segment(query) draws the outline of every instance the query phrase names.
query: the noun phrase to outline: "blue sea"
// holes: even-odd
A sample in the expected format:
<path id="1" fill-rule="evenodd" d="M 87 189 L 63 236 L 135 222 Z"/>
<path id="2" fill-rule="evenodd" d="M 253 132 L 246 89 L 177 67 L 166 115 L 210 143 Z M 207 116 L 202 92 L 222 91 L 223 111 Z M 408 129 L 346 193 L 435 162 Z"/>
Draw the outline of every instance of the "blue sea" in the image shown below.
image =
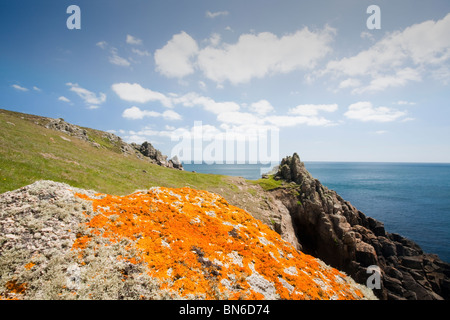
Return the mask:
<path id="1" fill-rule="evenodd" d="M 384 223 L 386 231 L 400 234 L 418 243 L 425 252 L 438 254 L 443 261 L 450 262 L 450 164 L 404 163 L 361 163 L 339 162 L 305 162 L 305 166 L 314 177 L 320 180 L 322 184 L 335 191 L 344 199 L 351 202 L 356 208 L 368 216 L 372 217 Z M 272 166 L 251 165 L 183 164 L 185 170 L 206 173 L 221 174 L 233 176 L 241 176 L 247 179 L 259 179 L 261 174 L 269 171 Z"/>

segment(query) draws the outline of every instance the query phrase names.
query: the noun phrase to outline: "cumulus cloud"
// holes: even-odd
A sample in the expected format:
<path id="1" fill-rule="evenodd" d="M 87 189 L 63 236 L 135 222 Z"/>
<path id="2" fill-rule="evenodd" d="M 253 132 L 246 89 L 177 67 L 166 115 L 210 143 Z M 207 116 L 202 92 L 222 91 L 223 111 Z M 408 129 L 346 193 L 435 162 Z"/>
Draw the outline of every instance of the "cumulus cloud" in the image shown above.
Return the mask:
<path id="1" fill-rule="evenodd" d="M 211 98 L 200 95 L 194 92 L 192 92 L 179 97 L 174 97 L 173 100 L 174 103 L 184 105 L 182 106 L 188 107 L 201 106 L 205 110 L 215 114 L 218 114 L 226 112 L 234 112 L 240 110 L 240 105 L 235 102 L 229 101 L 221 102 L 217 102 Z"/>
<path id="2" fill-rule="evenodd" d="M 191 59 L 198 53 L 198 46 L 196 41 L 184 31 L 176 35 L 175 34 L 169 42 L 162 48 L 155 51 L 154 58 L 156 65 L 156 70 L 167 77 L 181 78 L 194 72 L 194 67 Z"/>
<path id="3" fill-rule="evenodd" d="M 134 37 L 133 36 L 128 34 L 126 38 L 126 43 L 133 45 L 140 45 L 142 44 L 142 40 L 138 38 Z"/>
<path id="4" fill-rule="evenodd" d="M 366 122 L 372 121 L 375 122 L 390 122 L 398 120 L 406 115 L 406 111 L 401 111 L 383 106 L 379 107 L 374 107 L 371 102 L 365 101 L 352 104 L 348 107 L 348 111 L 344 114 L 347 118 L 361 121 Z"/>
<path id="5" fill-rule="evenodd" d="M 226 81 L 236 84 L 248 82 L 253 78 L 261 78 L 269 74 L 286 73 L 300 69 L 312 69 L 318 61 L 331 51 L 330 43 L 335 30 L 327 27 L 320 31 L 314 32 L 304 28 L 294 33 L 279 37 L 269 32 L 264 32 L 257 34 L 244 34 L 240 36 L 238 42 L 234 44 L 223 44 L 220 48 L 209 46 L 199 51 L 197 62 L 198 66 L 207 78 L 219 83 Z"/>
<path id="6" fill-rule="evenodd" d="M 316 116 L 318 115 L 320 111 L 330 112 L 334 112 L 338 109 L 338 105 L 336 104 L 321 105 L 311 104 L 305 104 L 303 105 L 299 105 L 294 108 L 291 109 L 287 112 L 290 114 L 304 116 Z"/>
<path id="7" fill-rule="evenodd" d="M 361 81 L 357 79 L 352 78 L 348 78 L 340 82 L 339 87 L 340 89 L 345 88 L 358 87 L 361 85 Z"/>
<path id="8" fill-rule="evenodd" d="M 94 106 L 97 106 L 104 103 L 106 100 L 106 94 L 100 92 L 98 95 L 86 89 L 81 87 L 78 84 L 70 83 L 65 84 L 70 87 L 70 91 L 75 92 L 91 109 L 93 105 Z"/>
<path id="9" fill-rule="evenodd" d="M 397 31 L 389 33 L 369 48 L 353 56 L 331 61 L 327 65 L 318 75 L 330 74 L 345 77 L 353 80 L 345 80 L 340 83 L 339 88 L 359 87 L 353 93 L 374 92 L 384 90 L 390 87 L 403 86 L 412 81 L 420 81 L 424 72 L 429 72 L 433 75 L 439 72 L 443 63 L 450 60 L 450 18 L 448 13 L 443 19 L 436 21 L 430 20 L 410 26 L 401 31 Z M 355 82 L 354 78 L 364 78 L 369 76 L 369 85 Z"/>
<path id="10" fill-rule="evenodd" d="M 257 102 L 253 103 L 249 106 L 250 111 L 260 115 L 265 115 L 273 111 L 274 111 L 274 107 L 271 105 L 269 101 L 263 99 Z"/>
<path id="11" fill-rule="evenodd" d="M 311 31 L 306 27 L 293 33 L 281 37 L 269 32 L 264 32 L 256 34 L 242 34 L 235 44 L 222 43 L 219 35 L 213 34 L 208 41 L 206 47 L 200 49 L 196 40 L 185 32 L 174 35 L 170 41 L 162 48 L 157 50 L 154 54 L 157 71 L 168 77 L 182 78 L 195 72 L 197 68 L 209 79 L 219 84 L 229 80 L 233 85 L 247 82 L 254 78 L 261 78 L 268 75 L 282 73 L 287 73 L 297 70 L 309 70 L 315 67 L 318 61 L 331 51 L 331 42 L 336 29 L 327 26 L 320 31 Z"/>
<path id="12" fill-rule="evenodd" d="M 112 90 L 123 100 L 131 102 L 145 103 L 151 101 L 158 101 L 166 107 L 172 107 L 171 99 L 159 92 L 153 91 L 149 89 L 143 88 L 140 84 L 134 83 L 117 83 L 112 85 Z"/>
<path id="13" fill-rule="evenodd" d="M 162 113 L 161 113 L 154 111 L 142 110 L 139 108 L 135 106 L 133 106 L 133 107 L 125 109 L 122 115 L 123 117 L 128 119 L 135 120 L 142 119 L 146 117 L 161 117 L 167 120 L 181 120 L 181 115 L 172 110 L 168 110 Z"/>

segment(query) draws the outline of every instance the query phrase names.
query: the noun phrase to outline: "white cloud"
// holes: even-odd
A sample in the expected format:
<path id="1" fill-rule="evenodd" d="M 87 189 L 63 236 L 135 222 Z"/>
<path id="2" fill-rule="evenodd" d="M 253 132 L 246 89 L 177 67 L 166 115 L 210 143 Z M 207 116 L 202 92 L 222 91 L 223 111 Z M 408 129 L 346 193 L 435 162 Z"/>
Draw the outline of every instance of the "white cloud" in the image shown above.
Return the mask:
<path id="1" fill-rule="evenodd" d="M 416 105 L 416 103 L 414 102 L 412 102 L 401 100 L 397 102 L 396 103 L 396 104 L 401 105 Z"/>
<path id="2" fill-rule="evenodd" d="M 108 57 L 108 61 L 112 64 L 116 65 L 121 66 L 127 67 L 131 65 L 131 62 L 124 58 L 119 55 L 118 52 L 117 48 L 107 45 L 109 44 L 105 41 L 101 41 L 96 43 L 96 47 L 97 46 L 104 50 L 109 49 L 111 55 Z"/>
<path id="3" fill-rule="evenodd" d="M 172 110 L 167 110 L 163 112 L 161 116 L 165 119 L 168 120 L 180 120 L 182 119 L 181 115 L 176 112 Z"/>
<path id="4" fill-rule="evenodd" d="M 196 41 L 189 35 L 183 31 L 181 33 L 174 35 L 170 41 L 162 48 L 155 51 L 154 56 L 157 71 L 166 76 L 169 77 L 181 78 L 194 72 L 193 64 L 191 60 L 198 52 L 198 46 Z"/>
<path id="5" fill-rule="evenodd" d="M 293 33 L 279 37 L 269 32 L 264 32 L 257 34 L 242 34 L 237 42 L 233 44 L 221 43 L 220 35 L 214 34 L 208 39 L 206 47 L 199 49 L 196 41 L 184 31 L 174 35 L 170 41 L 162 48 L 155 51 L 154 55 L 157 71 L 168 77 L 182 78 L 195 72 L 197 67 L 207 78 L 220 84 L 226 81 L 236 84 L 247 82 L 254 78 L 261 78 L 267 75 L 282 73 L 288 73 L 295 70 L 314 68 L 317 62 L 331 51 L 330 43 L 336 30 L 327 26 L 322 30 L 312 32 L 306 27 Z"/>
<path id="6" fill-rule="evenodd" d="M 144 50 L 136 49 L 137 48 L 132 48 L 131 51 L 136 54 L 140 56 L 150 56 L 150 53 L 148 51 Z"/>
<path id="7" fill-rule="evenodd" d="M 244 83 L 254 78 L 261 78 L 269 74 L 286 73 L 300 69 L 312 69 L 318 61 L 331 51 L 330 43 L 335 30 L 327 26 L 321 31 L 314 32 L 306 28 L 280 38 L 269 32 L 264 32 L 257 34 L 244 34 L 240 36 L 238 42 L 234 44 L 223 44 L 221 48 L 209 46 L 199 51 L 197 63 L 199 68 L 203 71 L 206 77 L 216 82 L 221 83 L 227 80 L 234 84 Z"/>
<path id="8" fill-rule="evenodd" d="M 309 104 L 305 104 L 303 105 L 299 105 L 294 108 L 291 109 L 287 112 L 290 114 L 304 116 L 316 116 L 318 115 L 320 111 L 330 112 L 334 112 L 338 109 L 338 105 L 336 104 L 321 105 Z"/>
<path id="9" fill-rule="evenodd" d="M 207 11 L 206 13 L 206 17 L 211 18 L 211 19 L 215 18 L 219 16 L 225 16 L 229 14 L 229 12 L 227 11 L 223 11 L 213 12 Z"/>
<path id="10" fill-rule="evenodd" d="M 360 37 L 363 39 L 368 39 L 373 41 L 374 39 L 374 37 L 372 33 L 366 31 L 362 31 L 364 32 L 361 32 Z"/>
<path id="11" fill-rule="evenodd" d="M 42 90 L 36 86 L 33 86 L 33 90 L 38 91 L 36 92 L 41 92 Z"/>
<path id="12" fill-rule="evenodd" d="M 281 116 L 270 116 L 265 118 L 265 121 L 277 127 L 291 127 L 300 125 L 317 126 L 330 126 L 335 124 L 331 121 L 322 117 L 312 116 L 289 116 L 283 115 Z"/>
<path id="13" fill-rule="evenodd" d="M 220 34 L 216 33 L 213 33 L 209 39 L 210 44 L 214 47 L 219 45 L 220 41 L 221 41 L 221 37 Z"/>
<path id="14" fill-rule="evenodd" d="M 106 101 L 106 96 L 105 94 L 100 92 L 98 95 L 86 89 L 81 87 L 77 84 L 69 83 L 65 84 L 70 87 L 70 91 L 75 92 L 79 97 L 83 99 L 86 104 L 90 107 L 95 106 L 102 104 Z"/>
<path id="15" fill-rule="evenodd" d="M 16 84 L 14 84 L 10 86 L 19 91 L 25 92 L 30 90 L 26 88 Z"/>
<path id="16" fill-rule="evenodd" d="M 416 70 L 411 68 L 406 68 L 398 71 L 394 74 L 385 76 L 378 75 L 373 78 L 368 86 L 363 87 L 354 89 L 352 92 L 357 93 L 373 92 L 382 91 L 389 87 L 398 87 L 405 86 L 408 82 L 413 81 L 421 81 L 420 73 Z"/>
<path id="17" fill-rule="evenodd" d="M 349 78 L 344 80 L 339 84 L 339 88 L 341 89 L 344 88 L 357 87 L 361 85 L 361 81 L 357 79 L 351 78 Z"/>
<path id="18" fill-rule="evenodd" d="M 211 112 L 215 114 L 220 114 L 226 112 L 231 112 L 238 111 L 240 108 L 239 104 L 231 101 L 225 102 L 218 102 L 208 97 L 201 96 L 194 92 L 192 92 L 179 97 L 174 97 L 173 102 L 177 104 L 181 104 L 186 107 L 202 106 L 205 110 Z"/>
<path id="19" fill-rule="evenodd" d="M 61 96 L 57 99 L 60 101 L 66 102 L 69 103 L 71 102 L 69 99 L 64 96 Z"/>
<path id="20" fill-rule="evenodd" d="M 260 115 L 265 115 L 273 111 L 274 111 L 274 107 L 266 100 L 260 100 L 260 101 L 253 103 L 249 106 L 249 108 L 251 111 Z"/>
<path id="21" fill-rule="evenodd" d="M 162 104 L 167 107 L 172 107 L 171 100 L 163 94 L 159 92 L 153 91 L 149 89 L 144 88 L 140 85 L 136 83 L 117 83 L 112 85 L 113 91 L 123 100 L 132 102 L 145 103 L 151 101 L 158 101 Z"/>
<path id="22" fill-rule="evenodd" d="M 138 135 L 131 135 L 127 136 L 124 136 L 124 140 L 129 143 L 133 143 L 133 142 L 138 144 L 142 144 L 143 142 L 147 141 L 146 137 Z"/>
<path id="23" fill-rule="evenodd" d="M 135 120 L 139 119 L 143 119 L 145 117 L 156 117 L 160 115 L 158 112 L 141 110 L 141 109 L 135 106 L 133 106 L 133 107 L 125 109 L 122 115 L 125 118 Z"/>
<path id="24" fill-rule="evenodd" d="M 120 66 L 124 66 L 127 67 L 131 65 L 131 63 L 126 59 L 118 55 L 117 50 L 116 48 L 112 48 L 111 51 L 111 55 L 109 58 L 109 62 L 116 65 Z"/>
<path id="25" fill-rule="evenodd" d="M 101 42 L 97 42 L 96 45 L 97 46 L 103 49 L 107 49 L 106 48 L 108 45 L 106 41 L 99 41 Z"/>
<path id="26" fill-rule="evenodd" d="M 382 106 L 383 107 L 374 107 L 371 102 L 365 101 L 363 102 L 358 102 L 350 105 L 347 112 L 344 114 L 347 118 L 361 121 L 366 122 L 370 121 L 379 122 L 391 122 L 399 119 L 406 115 L 406 112 L 397 110 Z"/>
<path id="27" fill-rule="evenodd" d="M 450 13 L 442 19 L 437 21 L 430 20 L 410 26 L 401 31 L 390 32 L 368 49 L 360 52 L 356 55 L 329 62 L 324 70 L 318 73 L 319 75 L 330 74 L 352 78 L 369 76 L 369 85 L 357 88 L 354 93 L 374 92 L 384 90 L 390 87 L 403 86 L 412 81 L 420 81 L 423 73 L 429 72 L 433 75 L 439 72 L 442 64 L 450 60 Z M 346 82 L 342 81 L 338 88 L 345 88 L 359 86 L 356 82 Z"/>
<path id="28" fill-rule="evenodd" d="M 140 45 L 142 44 L 142 40 L 135 37 L 132 37 L 134 36 L 128 34 L 126 38 L 126 43 L 133 45 Z"/>
<path id="29" fill-rule="evenodd" d="M 203 81 L 198 81 L 198 84 L 201 90 L 206 90 L 207 86 L 205 82 Z"/>
<path id="30" fill-rule="evenodd" d="M 181 120 L 181 116 L 179 114 L 172 110 L 168 110 L 162 113 L 157 112 L 153 111 L 142 110 L 139 108 L 135 106 L 133 106 L 133 107 L 125 109 L 122 115 L 125 118 L 135 120 L 142 119 L 145 117 L 161 117 L 167 120 Z"/>
<path id="31" fill-rule="evenodd" d="M 234 111 L 235 112 L 225 112 L 218 114 L 217 119 L 219 122 L 238 125 L 255 124 L 259 122 L 261 122 L 259 118 L 253 114 L 250 113 Z"/>

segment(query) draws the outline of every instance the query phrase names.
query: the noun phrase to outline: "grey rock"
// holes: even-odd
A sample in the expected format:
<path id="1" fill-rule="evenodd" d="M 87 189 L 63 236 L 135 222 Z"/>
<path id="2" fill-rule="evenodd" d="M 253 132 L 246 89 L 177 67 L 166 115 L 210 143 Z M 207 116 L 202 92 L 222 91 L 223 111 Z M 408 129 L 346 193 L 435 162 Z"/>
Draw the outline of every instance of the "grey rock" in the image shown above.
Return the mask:
<path id="1" fill-rule="evenodd" d="M 297 154 L 293 155 L 283 158 L 277 171 L 274 175 L 274 179 L 282 179 L 289 183 L 289 187 L 272 190 L 271 194 L 283 204 L 290 212 L 299 242 L 305 252 L 313 255 L 336 268 L 345 271 L 360 283 L 365 284 L 367 277 L 366 268 L 372 264 L 380 267 L 382 274 L 382 289 L 373 291 L 380 299 L 450 299 L 449 288 L 450 264 L 444 262 L 435 255 L 425 254 L 418 244 L 398 234 L 387 232 L 383 223 L 367 216 L 339 196 L 336 192 L 325 187 L 307 171 Z"/>

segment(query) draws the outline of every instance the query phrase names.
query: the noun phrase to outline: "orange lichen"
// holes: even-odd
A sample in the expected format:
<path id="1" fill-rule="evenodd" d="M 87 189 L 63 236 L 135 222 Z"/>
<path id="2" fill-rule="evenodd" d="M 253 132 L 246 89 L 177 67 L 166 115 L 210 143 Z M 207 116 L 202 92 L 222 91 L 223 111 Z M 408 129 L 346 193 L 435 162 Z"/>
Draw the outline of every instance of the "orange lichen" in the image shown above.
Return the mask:
<path id="1" fill-rule="evenodd" d="M 23 267 L 28 270 L 30 270 L 34 265 L 35 267 L 35 263 L 31 262 L 28 263 Z"/>
<path id="2" fill-rule="evenodd" d="M 17 280 L 11 280 L 6 283 L 5 286 L 8 291 L 8 294 L 24 294 L 27 288 L 27 284 L 25 283 L 18 283 Z"/>
<path id="3" fill-rule="evenodd" d="M 86 234 L 78 236 L 72 248 L 83 251 L 90 238 L 90 234 L 104 237 L 115 243 L 128 238 L 139 256 L 126 257 L 131 263 L 142 263 L 146 265 L 150 276 L 158 278 L 162 284 L 160 288 L 175 292 L 184 297 L 191 295 L 201 296 L 207 299 L 225 298 L 232 299 L 261 299 L 265 297 L 251 281 L 252 277 L 270 283 L 277 296 L 283 299 L 353 299 L 361 297 L 361 293 L 356 291 L 343 281 L 337 281 L 338 277 L 345 278 L 339 271 L 322 265 L 313 257 L 297 251 L 293 246 L 286 242 L 275 232 L 243 210 L 229 204 L 220 196 L 207 192 L 188 188 L 174 189 L 161 187 L 125 196 L 97 195 L 92 199 L 82 194 L 76 194 L 80 198 L 92 201 L 94 214 L 86 224 Z"/>

